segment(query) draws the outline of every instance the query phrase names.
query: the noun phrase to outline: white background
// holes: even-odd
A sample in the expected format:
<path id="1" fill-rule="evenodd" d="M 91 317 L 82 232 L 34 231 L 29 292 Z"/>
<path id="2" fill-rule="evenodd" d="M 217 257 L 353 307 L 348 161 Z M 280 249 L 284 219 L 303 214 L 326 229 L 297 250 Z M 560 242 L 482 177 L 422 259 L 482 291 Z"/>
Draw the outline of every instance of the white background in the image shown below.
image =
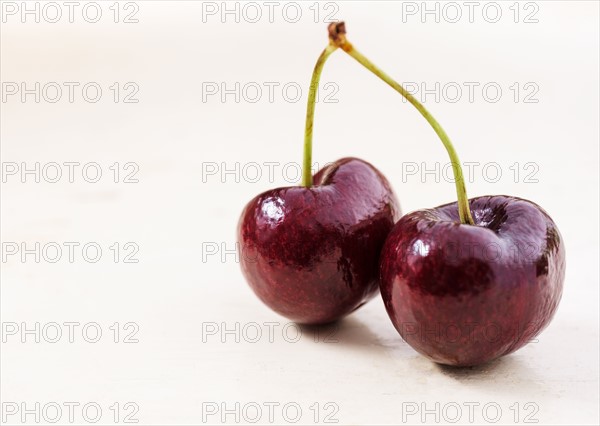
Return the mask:
<path id="1" fill-rule="evenodd" d="M 462 18 L 451 24 L 457 10 L 437 5 L 442 16 L 422 15 L 422 2 L 339 2 L 333 5 L 301 3 L 302 17 L 294 24 L 295 10 L 277 3 L 270 23 L 267 4 L 259 3 L 263 17 L 253 24 L 256 10 L 237 4 L 241 15 L 221 15 L 222 3 L 137 1 L 136 23 L 122 22 L 135 6 L 116 5 L 121 12 L 115 24 L 113 1 L 103 3 L 100 22 L 88 23 L 81 2 L 69 23 L 68 8 L 59 1 L 63 19 L 51 24 L 56 12 L 47 8 L 37 24 L 33 15 L 3 14 L 1 24 L 1 153 L 3 166 L 79 162 L 72 184 L 63 165 L 61 181 L 3 173 L 1 191 L 1 235 L 4 256 L 7 244 L 80 243 L 72 263 L 65 248 L 59 262 L 49 263 L 55 252 L 42 253 L 38 264 L 33 255 L 3 257 L 1 268 L 1 396 L 5 417 L 14 407 L 32 409 L 39 402 L 40 424 L 55 417 L 54 403 L 64 407 L 58 424 L 69 424 L 67 402 L 77 403 L 73 422 L 86 425 L 95 415 L 93 406 L 103 409 L 99 424 L 113 424 L 135 410 L 140 424 L 247 423 L 262 409 L 258 423 L 290 424 L 300 406 L 298 425 L 337 420 L 343 424 L 480 423 L 598 424 L 598 268 L 599 8 L 597 2 L 539 1 L 528 5 L 499 2 L 502 17 L 494 24 L 495 10 L 478 3 L 470 23 L 467 4 L 457 2 Z M 314 61 L 327 42 L 325 15 L 347 21 L 349 41 L 398 81 L 441 89 L 424 100 L 451 136 L 463 162 L 477 162 L 468 195 L 508 194 L 529 199 L 544 207 L 559 226 L 567 247 L 567 271 L 563 300 L 551 325 L 532 343 L 516 353 L 482 367 L 458 370 L 440 367 L 421 357 L 402 341 L 390 323 L 379 297 L 335 326 L 323 329 L 299 329 L 261 304 L 244 281 L 234 254 L 236 222 L 245 203 L 259 193 L 273 187 L 294 185 L 301 157 L 306 95 Z M 339 50 L 328 61 L 321 79 L 330 98 L 317 104 L 313 158 L 320 166 L 345 156 L 357 156 L 375 164 L 393 184 L 405 212 L 453 201 L 454 184 L 436 174 L 407 174 L 412 167 L 442 170 L 448 159 L 433 131 L 409 104 Z M 40 103 L 33 95 L 8 95 L 6 82 L 33 88 L 40 82 Z M 97 162 L 103 173 L 99 183 L 89 183 L 82 177 L 82 164 Z M 97 264 L 84 260 L 80 248 L 92 241 L 104 250 Z M 81 86 L 96 82 L 104 91 L 96 104 L 82 97 Z M 128 81 L 138 86 L 137 103 L 123 103 Z M 223 85 L 241 95 L 207 95 L 206 88 Z M 137 245 L 136 263 L 123 263 L 128 241 Z M 127 162 L 137 164 L 136 183 L 124 183 Z M 97 323 L 103 336 L 93 344 L 94 329 L 81 330 L 87 323 Z M 53 81 L 64 88 L 60 101 L 50 85 L 44 94 L 42 88 Z M 64 82 L 80 83 L 71 103 Z M 22 424 L 21 411 L 4 419 L 7 424 Z M 51 344 L 56 331 L 50 323 L 61 323 L 62 339 Z M 78 322 L 71 344 L 65 322 Z M 41 336 L 20 333 L 24 327 L 35 329 L 37 321 Z M 117 184 L 110 166 L 117 161 L 121 170 Z M 114 261 L 113 243 L 120 243 L 119 263 Z M 121 89 L 116 103 L 111 88 L 116 81 Z M 263 88 L 262 97 L 254 103 L 256 84 Z M 265 84 L 276 84 L 272 102 Z M 122 343 L 129 331 L 138 343 Z M 476 84 L 471 101 L 465 84 Z M 119 343 L 115 343 L 114 323 L 119 323 Z M 277 404 L 270 420 L 267 403 Z M 25 423 L 36 423 L 35 414 L 28 414 Z M 456 85 L 464 89 L 456 103 Z M 267 162 L 276 162 L 270 178 Z M 262 165 L 256 183 L 256 169 L 250 163 Z M 294 86 L 304 91 L 297 101 Z M 93 404 L 83 418 L 82 406 Z M 503 90 L 497 102 L 494 86 Z M 533 169 L 535 182 L 525 181 Z M 496 167 L 503 173 L 496 183 Z"/>

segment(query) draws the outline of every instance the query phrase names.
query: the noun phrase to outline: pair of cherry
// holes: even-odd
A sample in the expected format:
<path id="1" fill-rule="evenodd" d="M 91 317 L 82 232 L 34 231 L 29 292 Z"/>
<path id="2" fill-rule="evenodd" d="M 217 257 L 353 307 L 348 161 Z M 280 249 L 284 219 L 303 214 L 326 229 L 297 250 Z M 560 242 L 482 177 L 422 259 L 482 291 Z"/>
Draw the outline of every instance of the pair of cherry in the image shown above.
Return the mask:
<path id="1" fill-rule="evenodd" d="M 298 323 L 321 324 L 335 321 L 359 308 L 380 291 L 388 314 L 403 339 L 419 352 L 437 363 L 460 366 L 481 364 L 519 349 L 544 329 L 554 315 L 561 297 L 565 271 L 565 252 L 562 238 L 554 222 L 542 208 L 530 201 L 508 196 L 485 196 L 468 200 L 459 159 L 446 133 L 428 111 L 400 85 L 380 70 L 352 46 L 346 38 L 345 26 L 342 22 L 329 25 L 329 44 L 318 59 L 312 78 L 307 111 L 302 186 L 273 189 L 257 196 L 245 206 L 238 228 L 238 243 L 242 250 L 253 255 L 240 257 L 244 276 L 258 297 L 276 312 Z M 356 158 L 345 158 L 332 163 L 311 177 L 312 132 L 316 92 L 324 62 L 339 47 L 401 94 L 426 118 L 444 144 L 453 166 L 458 202 L 402 215 L 395 194 L 385 177 L 371 164 Z"/>

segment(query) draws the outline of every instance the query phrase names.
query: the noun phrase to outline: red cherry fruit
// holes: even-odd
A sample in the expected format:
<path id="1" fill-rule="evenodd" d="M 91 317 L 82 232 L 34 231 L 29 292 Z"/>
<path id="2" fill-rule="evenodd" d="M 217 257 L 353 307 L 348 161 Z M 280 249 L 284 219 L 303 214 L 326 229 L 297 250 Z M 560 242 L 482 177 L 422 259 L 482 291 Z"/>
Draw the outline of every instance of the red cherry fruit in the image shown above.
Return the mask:
<path id="1" fill-rule="evenodd" d="M 321 324 L 337 320 L 355 310 L 373 297 L 379 291 L 379 256 L 387 235 L 400 215 L 400 207 L 386 178 L 369 163 L 355 158 L 344 158 L 325 167 L 313 177 L 311 173 L 312 136 L 317 87 L 326 58 L 338 48 L 331 42 L 320 55 L 313 72 L 307 106 L 304 149 L 302 186 L 273 189 L 257 196 L 247 204 L 241 216 L 238 228 L 238 245 L 242 251 L 240 259 L 242 271 L 247 281 L 259 298 L 273 310 L 294 321 L 307 324 Z"/>
<path id="2" fill-rule="evenodd" d="M 381 256 L 381 294 L 388 313 L 395 327 L 406 342 L 419 352 L 435 362 L 458 366 L 470 366 L 484 363 L 517 350 L 529 342 L 548 325 L 558 306 L 562 293 L 565 270 L 565 249 L 560 233 L 549 215 L 538 206 L 530 201 L 508 196 L 487 196 L 470 199 L 470 207 L 475 225 L 460 224 L 456 202 L 432 209 L 417 211 L 406 215 L 397 223 L 387 240 Z"/>
<path id="3" fill-rule="evenodd" d="M 343 50 L 407 99 L 423 116 L 439 136 L 449 155 L 453 168 L 458 201 L 434 209 L 418 211 L 405 216 L 397 223 L 387 239 L 381 257 L 381 293 L 389 316 L 397 330 L 412 347 L 435 362 L 458 366 L 469 366 L 483 363 L 517 350 L 545 328 L 556 311 L 561 297 L 565 272 L 565 250 L 559 231 L 549 215 L 531 201 L 505 196 L 480 197 L 468 200 L 459 159 L 447 134 L 426 108 L 400 85 L 358 52 L 346 38 L 344 23 L 336 23 L 329 26 L 331 43 Z"/>
<path id="4" fill-rule="evenodd" d="M 238 229 L 238 241 L 242 251 L 240 258 L 243 274 L 256 295 L 273 310 L 297 323 L 320 324 L 334 321 L 350 313 L 371 299 L 379 291 L 379 256 L 386 237 L 400 215 L 400 208 L 389 183 L 379 171 L 367 162 L 354 158 L 344 158 L 324 168 L 314 176 L 314 185 L 310 187 L 291 187 L 274 189 L 260 194 L 248 203 L 241 216 Z"/>

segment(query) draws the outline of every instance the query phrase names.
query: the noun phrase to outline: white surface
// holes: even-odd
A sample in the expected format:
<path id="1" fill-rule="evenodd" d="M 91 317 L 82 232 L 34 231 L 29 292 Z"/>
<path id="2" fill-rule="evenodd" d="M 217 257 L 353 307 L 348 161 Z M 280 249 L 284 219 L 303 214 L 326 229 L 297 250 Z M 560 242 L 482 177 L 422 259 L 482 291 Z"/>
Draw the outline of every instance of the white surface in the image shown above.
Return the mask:
<path id="1" fill-rule="evenodd" d="M 76 13 L 74 23 L 22 23 L 12 15 L 0 24 L 2 82 L 99 82 L 104 94 L 98 104 L 82 100 L 37 103 L 10 96 L 1 106 L 2 163 L 98 162 L 104 174 L 99 184 L 86 183 L 78 173 L 75 183 L 20 182 L 18 176 L 7 176 L 1 191 L 2 243 L 98 242 L 104 257 L 96 264 L 84 261 L 79 250 L 73 263 L 64 257 L 55 264 L 11 257 L 1 265 L 1 318 L 4 328 L 1 350 L 1 390 L 4 413 L 11 403 L 64 405 L 59 425 L 69 423 L 65 402 L 78 402 L 74 423 L 87 424 L 80 407 L 94 401 L 103 409 L 100 424 L 115 423 L 110 406 L 120 402 L 120 422 L 135 402 L 139 424 L 219 424 L 221 412 L 208 416 L 207 407 L 241 408 L 224 419 L 229 423 L 245 423 L 255 418 L 255 403 L 263 408 L 259 424 L 271 422 L 266 404 L 275 403 L 273 422 L 287 424 L 281 409 L 288 402 L 303 409 L 298 424 L 313 424 L 317 405 L 319 422 L 336 419 L 341 424 L 447 423 L 461 411 L 458 423 L 491 423 L 500 407 L 499 425 L 538 420 L 540 424 L 598 424 L 598 72 L 598 2 L 538 2 L 537 24 L 514 23 L 510 3 L 501 3 L 503 18 L 494 25 L 475 13 L 475 23 L 421 22 L 419 16 L 403 20 L 401 3 L 343 2 L 334 17 L 346 20 L 351 42 L 400 82 L 450 83 L 497 82 L 504 92 L 498 103 L 487 102 L 477 90 L 473 102 L 427 99 L 426 103 L 454 140 L 462 161 L 498 162 L 504 175 L 496 184 L 482 178 L 481 169 L 469 187 L 469 195 L 509 194 L 530 199 L 542 205 L 559 225 L 567 246 L 567 274 L 563 299 L 555 319 L 538 340 L 514 354 L 482 368 L 456 371 L 431 364 L 399 339 L 378 298 L 331 330 L 303 330 L 299 341 L 291 344 L 296 328 L 261 304 L 244 282 L 234 255 L 202 257 L 210 245 L 233 250 L 238 217 L 245 202 L 268 188 L 290 185 L 282 173 L 284 163 L 300 162 L 306 90 L 314 62 L 327 41 L 322 15 L 316 24 L 309 2 L 302 5 L 303 16 L 297 24 L 287 23 L 280 12 L 255 24 L 210 16 L 202 23 L 202 2 L 138 2 L 137 24 L 114 23 L 106 2 L 100 23 L 88 24 Z M 353 154 L 374 163 L 393 183 L 405 212 L 453 200 L 453 183 L 407 175 L 403 184 L 402 163 L 446 164 L 445 152 L 429 127 L 407 103 L 340 51 L 325 66 L 322 81 L 337 83 L 336 103 L 318 103 L 316 117 L 314 160 L 320 164 Z M 273 101 L 235 102 L 230 95 L 223 104 L 216 95 L 202 101 L 203 82 L 250 84 L 297 82 L 305 92 L 298 103 L 287 102 L 277 90 Z M 6 326 L 71 322 L 99 324 L 104 334 L 98 344 L 86 343 L 78 327 L 72 344 L 65 335 L 56 343 L 8 334 Z M 203 176 L 203 164 L 236 164 L 278 162 L 271 182 L 265 166 L 256 184 L 231 176 Z M 139 164 L 138 184 L 113 183 L 109 166 L 115 162 Z M 113 263 L 109 247 L 115 242 L 138 244 L 137 264 Z M 110 84 L 136 82 L 138 104 L 113 103 Z M 113 343 L 112 323 L 136 322 L 138 343 Z M 514 182 L 511 164 L 536 162 L 538 183 Z M 537 83 L 536 103 L 513 102 L 512 83 Z M 255 332 L 250 324 L 258 322 L 263 337 L 251 344 Z M 241 336 L 219 333 L 238 324 Z M 19 414 L 4 419 L 9 425 L 22 423 Z M 273 338 L 269 338 L 268 322 L 275 322 Z M 39 421 L 54 417 L 50 410 Z M 467 405 L 474 404 L 472 420 Z"/>

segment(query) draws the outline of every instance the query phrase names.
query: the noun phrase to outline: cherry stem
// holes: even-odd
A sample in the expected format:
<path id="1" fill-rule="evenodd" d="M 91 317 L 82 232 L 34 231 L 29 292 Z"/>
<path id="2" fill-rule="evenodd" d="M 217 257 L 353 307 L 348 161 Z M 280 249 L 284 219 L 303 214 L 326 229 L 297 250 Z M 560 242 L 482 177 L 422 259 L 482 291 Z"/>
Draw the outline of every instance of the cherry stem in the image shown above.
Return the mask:
<path id="1" fill-rule="evenodd" d="M 330 43 L 323 51 L 319 57 L 313 71 L 308 97 L 306 116 L 304 144 L 303 169 L 302 174 L 302 185 L 306 187 L 312 187 L 312 173 L 311 169 L 312 165 L 312 143 L 314 116 L 315 106 L 319 83 L 322 70 L 327 59 L 338 47 L 335 45 Z"/>
<path id="2" fill-rule="evenodd" d="M 340 48 L 399 93 L 415 107 L 428 122 L 441 140 L 448 153 L 452 165 L 456 188 L 458 203 L 459 216 L 461 223 L 466 224 L 475 225 L 470 210 L 461 164 L 457 154 L 448 136 L 442 127 L 422 104 L 417 100 L 398 83 L 377 67 L 370 61 L 353 47 L 351 43 L 347 41 L 345 26 L 344 22 L 329 24 L 329 31 L 330 43 Z"/>

